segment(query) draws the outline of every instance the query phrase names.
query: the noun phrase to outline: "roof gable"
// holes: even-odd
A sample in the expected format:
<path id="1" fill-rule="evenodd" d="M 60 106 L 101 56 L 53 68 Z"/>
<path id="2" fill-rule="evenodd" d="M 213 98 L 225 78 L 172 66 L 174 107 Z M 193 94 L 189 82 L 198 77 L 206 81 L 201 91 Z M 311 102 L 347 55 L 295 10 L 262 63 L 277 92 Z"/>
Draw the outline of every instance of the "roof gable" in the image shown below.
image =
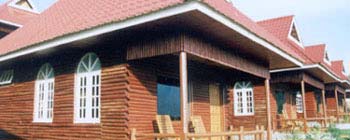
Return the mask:
<path id="1" fill-rule="evenodd" d="M 335 71 L 337 74 L 338 75 L 344 80 L 347 79 L 345 72 L 344 63 L 343 65 L 343 60 L 339 60 L 337 61 L 333 61 L 331 62 L 333 71 Z"/>
<path id="2" fill-rule="evenodd" d="M 288 43 L 301 47 L 303 47 L 302 41 L 293 15 L 289 15 L 291 16 L 287 16 L 275 18 L 260 21 L 256 22 L 261 26 L 263 27 L 271 33 L 278 37 L 281 40 Z"/>
<path id="3" fill-rule="evenodd" d="M 291 25 L 293 20 L 293 16 L 283 16 L 285 17 L 281 17 L 270 19 L 259 21 L 257 22 L 258 24 L 259 25 L 266 29 L 266 30 L 280 39 L 283 40 L 287 38 L 290 31 L 290 25 Z"/>
<path id="4" fill-rule="evenodd" d="M 326 45 L 324 44 L 317 44 L 319 45 L 314 45 L 305 47 L 305 51 L 306 55 L 310 58 L 316 63 L 320 63 L 324 65 L 331 66 L 331 62 L 328 54 Z"/>
<path id="5" fill-rule="evenodd" d="M 288 35 L 288 39 L 289 39 L 300 46 L 303 47 L 301 38 L 300 38 L 297 27 L 294 19 L 291 24 L 290 29 Z"/>
<path id="6" fill-rule="evenodd" d="M 38 11 L 36 7 L 32 1 L 33 0 L 13 0 L 13 1 L 9 3 L 9 6 L 19 9 L 35 13 L 38 13 Z"/>

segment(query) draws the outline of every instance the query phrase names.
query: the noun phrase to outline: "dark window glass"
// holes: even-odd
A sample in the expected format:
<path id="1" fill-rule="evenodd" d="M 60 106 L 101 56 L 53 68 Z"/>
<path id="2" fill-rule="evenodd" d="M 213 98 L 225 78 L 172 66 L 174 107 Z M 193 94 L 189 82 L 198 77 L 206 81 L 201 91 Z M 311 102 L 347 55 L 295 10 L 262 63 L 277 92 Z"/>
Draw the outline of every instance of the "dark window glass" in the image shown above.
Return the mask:
<path id="1" fill-rule="evenodd" d="M 168 115 L 170 116 L 172 120 L 180 120 L 180 94 L 179 81 L 175 79 L 163 78 L 158 78 L 157 89 L 157 100 L 158 114 L 161 115 Z"/>
<path id="2" fill-rule="evenodd" d="M 285 97 L 283 92 L 281 91 L 276 91 L 276 95 L 277 107 L 278 114 L 282 114 L 283 112 L 283 108 L 285 101 Z"/>
<path id="3" fill-rule="evenodd" d="M 321 92 L 317 91 L 315 91 L 315 96 L 317 104 L 317 112 L 320 113 L 321 113 L 321 111 L 322 99 Z"/>

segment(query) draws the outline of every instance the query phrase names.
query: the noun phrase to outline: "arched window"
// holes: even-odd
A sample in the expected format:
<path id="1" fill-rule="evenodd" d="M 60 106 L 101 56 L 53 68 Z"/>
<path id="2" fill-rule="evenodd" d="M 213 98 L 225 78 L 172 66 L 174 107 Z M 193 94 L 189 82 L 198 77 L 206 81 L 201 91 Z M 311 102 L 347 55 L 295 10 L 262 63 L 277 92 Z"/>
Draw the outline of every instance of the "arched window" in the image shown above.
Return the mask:
<path id="1" fill-rule="evenodd" d="M 52 122 L 53 116 L 54 96 L 54 70 L 50 64 L 46 63 L 47 64 L 42 65 L 37 75 L 37 79 L 35 83 L 35 92 L 34 111 L 34 122 Z"/>
<path id="2" fill-rule="evenodd" d="M 75 123 L 100 123 L 100 94 L 101 68 L 101 64 L 99 59 L 97 55 L 93 53 L 88 53 L 82 57 L 78 65 L 76 74 L 75 93 L 75 110 L 74 115 L 75 119 Z"/>
<path id="3" fill-rule="evenodd" d="M 254 101 L 253 86 L 251 82 L 237 82 L 234 87 L 234 112 L 235 116 L 241 116 L 254 115 Z"/>
<path id="4" fill-rule="evenodd" d="M 297 113 L 303 113 L 303 98 L 300 92 L 298 91 L 296 94 L 296 105 Z"/>

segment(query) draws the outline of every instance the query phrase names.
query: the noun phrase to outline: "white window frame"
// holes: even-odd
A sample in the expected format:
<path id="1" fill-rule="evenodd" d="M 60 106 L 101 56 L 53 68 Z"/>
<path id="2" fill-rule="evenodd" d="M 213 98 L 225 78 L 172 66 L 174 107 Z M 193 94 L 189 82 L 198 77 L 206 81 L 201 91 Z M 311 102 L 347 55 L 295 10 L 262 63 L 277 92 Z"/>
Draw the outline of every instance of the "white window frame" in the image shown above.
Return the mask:
<path id="1" fill-rule="evenodd" d="M 300 92 L 297 92 L 296 95 L 296 109 L 297 113 L 303 113 L 304 109 L 303 111 L 303 98 Z"/>
<path id="2" fill-rule="evenodd" d="M 233 90 L 234 90 L 233 94 L 234 102 L 234 115 L 237 116 L 252 116 L 255 114 L 254 99 L 254 93 L 253 86 L 251 82 L 237 82 L 235 85 Z M 241 99 L 242 101 L 242 112 L 239 111 L 238 107 L 240 103 L 238 102 L 239 100 L 238 95 L 236 94 L 241 93 L 242 95 Z M 251 103 L 252 105 L 250 109 L 252 110 L 250 111 L 249 112 L 248 104 L 248 100 L 251 99 Z M 251 93 L 251 96 L 249 97 L 248 93 Z M 237 87 L 240 86 L 239 88 Z"/>
<path id="3" fill-rule="evenodd" d="M 91 71 L 93 70 L 89 68 L 88 67 L 89 71 L 81 73 L 79 73 L 79 66 L 82 62 L 83 64 L 83 59 L 89 55 L 96 55 L 92 53 L 87 53 L 81 60 L 78 66 L 78 69 L 76 74 L 75 75 L 75 84 L 74 105 L 74 123 L 100 123 L 101 113 L 101 69 L 99 70 Z M 86 78 L 86 82 L 85 86 L 86 92 L 85 99 L 85 107 L 83 108 L 80 107 L 80 100 L 81 98 L 80 93 L 81 85 L 81 81 L 79 81 L 83 78 Z M 98 75 L 98 85 L 94 86 L 93 87 L 93 82 L 94 76 L 97 77 Z M 92 116 L 93 109 L 94 107 L 94 111 L 98 110 L 98 115 L 97 119 L 93 117 Z M 80 117 L 80 113 L 81 109 L 85 109 L 85 117 L 83 118 Z M 98 95 L 97 97 L 96 92 L 95 90 L 95 95 L 93 98 L 93 89 L 96 89 L 96 87 L 97 86 L 98 88 Z M 98 102 L 98 106 L 96 107 L 91 106 L 94 104 L 96 105 L 96 102 Z M 100 63 L 99 59 L 97 56 L 98 62 L 99 63 Z M 95 116 L 96 117 L 96 111 L 95 113 L 94 112 Z M 94 102 L 92 101 L 94 98 Z M 98 98 L 98 100 L 95 99 Z"/>
<path id="4" fill-rule="evenodd" d="M 328 52 L 327 54 L 328 50 L 327 52 L 327 46 L 325 49 L 324 56 L 324 60 L 326 63 L 327 64 L 330 66 L 331 66 L 331 62 L 329 56 Z"/>
<path id="5" fill-rule="evenodd" d="M 15 70 L 5 70 L 7 71 L 3 71 L 0 76 L 0 85 L 2 85 L 11 84 L 13 79 L 14 71 Z"/>
<path id="6" fill-rule="evenodd" d="M 293 20 L 292 20 L 288 34 L 288 39 L 292 41 L 298 45 L 299 47 L 304 48 L 304 46 L 302 42 L 303 42 L 301 36 L 300 38 L 299 29 L 298 30 L 297 25 L 295 20 L 293 17 Z M 293 30 L 293 26 L 294 26 L 299 38 L 298 37 L 299 41 L 292 36 L 291 34 Z"/>
<path id="7" fill-rule="evenodd" d="M 42 70 L 46 71 L 46 74 L 44 71 L 44 79 L 40 79 L 38 78 L 35 82 L 35 92 L 34 105 L 33 122 L 40 123 L 50 123 L 53 121 L 54 113 L 54 105 L 55 79 L 54 77 L 48 77 L 48 74 L 49 76 L 51 72 L 54 72 L 52 67 L 48 64 L 44 64 L 40 70 L 39 69 L 38 77 L 40 73 L 41 75 Z M 41 112 L 42 116 L 38 114 Z M 48 71 L 48 70 L 52 70 L 53 71 Z"/>

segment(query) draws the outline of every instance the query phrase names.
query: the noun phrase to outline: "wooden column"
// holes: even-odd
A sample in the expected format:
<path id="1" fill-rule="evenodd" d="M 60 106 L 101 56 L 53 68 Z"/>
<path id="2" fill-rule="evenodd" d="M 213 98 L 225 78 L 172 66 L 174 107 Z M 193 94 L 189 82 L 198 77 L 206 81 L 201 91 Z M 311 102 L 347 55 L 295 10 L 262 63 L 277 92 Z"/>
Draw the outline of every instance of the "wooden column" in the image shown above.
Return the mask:
<path id="1" fill-rule="evenodd" d="M 345 102 L 345 112 L 348 116 L 348 112 L 347 99 L 347 92 L 345 92 L 345 98 L 344 96 L 345 100 L 344 98 Z"/>
<path id="2" fill-rule="evenodd" d="M 324 122 L 326 127 L 327 127 L 327 113 L 326 102 L 325 95 L 325 91 L 323 88 L 322 93 L 323 107 L 323 114 L 324 112 L 323 116 L 324 114 L 324 120 L 325 118 Z"/>
<path id="3" fill-rule="evenodd" d="M 301 84 L 301 91 L 302 89 L 301 93 L 302 92 L 303 106 L 303 111 L 304 119 L 307 119 L 306 106 L 305 91 L 305 83 L 302 79 Z"/>
<path id="4" fill-rule="evenodd" d="M 272 138 L 272 128 L 271 115 L 270 100 L 270 84 L 269 79 L 266 79 L 265 82 L 265 86 L 266 98 L 266 102 L 267 118 L 267 140 L 271 140 Z"/>
<path id="5" fill-rule="evenodd" d="M 179 58 L 179 63 L 180 67 L 179 71 L 180 81 L 180 88 L 181 110 L 181 124 L 183 135 L 182 134 L 182 139 L 185 139 L 185 137 L 188 131 L 188 120 L 189 120 L 186 112 L 187 112 L 188 103 L 187 99 L 188 101 L 187 95 L 188 97 L 188 82 L 187 59 L 187 55 L 185 52 L 181 52 Z"/>
<path id="6" fill-rule="evenodd" d="M 347 95 L 345 91 L 344 96 L 344 104 L 343 102 L 344 106 L 345 111 L 344 111 L 346 115 L 347 113 L 347 106 L 346 99 Z"/>
<path id="7" fill-rule="evenodd" d="M 338 88 L 336 87 L 335 86 L 334 95 L 335 93 L 336 103 L 336 113 L 337 121 L 339 124 L 339 109 L 338 96 L 338 90 L 337 92 Z"/>

